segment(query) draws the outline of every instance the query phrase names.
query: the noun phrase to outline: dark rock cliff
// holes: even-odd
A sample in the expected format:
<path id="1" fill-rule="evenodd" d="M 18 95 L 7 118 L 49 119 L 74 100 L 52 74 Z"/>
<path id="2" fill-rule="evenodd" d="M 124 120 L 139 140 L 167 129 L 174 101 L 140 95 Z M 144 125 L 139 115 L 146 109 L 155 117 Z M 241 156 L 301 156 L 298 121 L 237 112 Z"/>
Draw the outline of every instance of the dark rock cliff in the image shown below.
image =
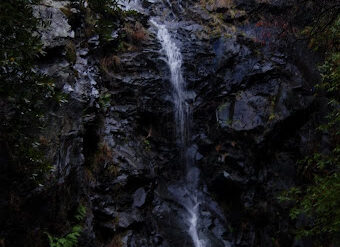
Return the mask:
<path id="1" fill-rule="evenodd" d="M 201 228 L 212 229 L 216 242 L 210 246 L 310 246 L 295 240 L 289 229 L 291 224 L 286 206 L 279 203 L 276 198 L 281 191 L 296 183 L 296 161 L 303 156 L 314 137 L 311 128 L 314 113 L 319 107 L 313 96 L 313 86 L 318 80 L 314 73 L 314 59 L 301 43 L 294 51 L 284 52 L 279 40 L 259 37 L 264 28 L 255 25 L 261 14 L 288 11 L 290 1 L 184 1 L 171 1 L 171 6 L 166 2 L 145 0 L 141 3 L 144 10 L 111 29 L 111 40 L 105 42 L 95 33 L 88 35 L 86 28 L 86 4 L 76 2 L 46 0 L 43 4 L 33 7 L 36 15 L 50 24 L 40 30 L 47 55 L 39 61 L 39 69 L 54 79 L 57 86 L 68 95 L 68 102 L 59 107 L 55 106 L 50 112 L 48 128 L 42 133 L 48 142 L 47 157 L 53 161 L 54 169 L 50 184 L 25 194 L 17 210 L 8 208 L 15 202 L 15 198 L 0 201 L 2 208 L 0 234 L 8 246 L 47 246 L 45 231 L 59 235 L 66 233 L 72 224 L 70 219 L 79 203 L 87 207 L 85 227 L 78 246 L 165 246 L 193 246 L 179 225 L 186 223 L 172 217 L 174 209 L 166 202 L 173 200 L 164 188 L 176 182 L 183 170 L 174 137 L 174 122 L 169 69 L 160 52 L 161 47 L 156 37 L 154 27 L 147 21 L 150 16 L 179 16 L 177 25 L 168 29 L 179 42 L 184 61 L 183 73 L 192 97 L 193 120 L 191 153 L 201 171 L 202 183 L 206 184 L 206 193 L 210 195 L 204 207 L 213 209 L 217 203 L 224 215 L 204 214 Z M 123 32 L 125 36 L 124 49 L 109 49 L 118 46 Z M 6 164 L 6 152 L 0 149 L 1 162 Z"/>

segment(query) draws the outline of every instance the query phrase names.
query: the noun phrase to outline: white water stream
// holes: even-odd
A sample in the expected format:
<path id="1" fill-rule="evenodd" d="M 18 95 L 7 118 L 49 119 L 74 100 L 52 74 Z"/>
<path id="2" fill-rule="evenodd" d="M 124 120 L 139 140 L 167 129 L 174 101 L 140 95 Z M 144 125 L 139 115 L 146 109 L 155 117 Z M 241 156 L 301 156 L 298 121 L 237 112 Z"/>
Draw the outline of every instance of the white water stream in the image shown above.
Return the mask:
<path id="1" fill-rule="evenodd" d="M 171 81 L 173 88 L 173 98 L 175 106 L 175 117 L 177 137 L 180 145 L 186 146 L 185 145 L 189 136 L 190 116 L 190 109 L 188 104 L 186 101 L 189 95 L 187 93 L 185 89 L 185 81 L 182 74 L 182 55 L 180 50 L 172 39 L 165 25 L 158 24 L 155 20 L 151 20 L 151 23 L 157 27 L 158 31 L 157 36 L 161 44 L 166 56 L 171 75 Z"/>
<path id="2" fill-rule="evenodd" d="M 158 30 L 157 37 L 161 44 L 164 52 L 166 56 L 171 75 L 171 81 L 173 88 L 173 96 L 175 112 L 176 131 L 178 143 L 184 154 L 187 152 L 189 139 L 190 139 L 190 125 L 191 114 L 190 107 L 187 101 L 190 96 L 186 88 L 186 84 L 182 72 L 182 55 L 180 50 L 171 36 L 166 26 L 158 23 L 152 19 L 151 22 Z M 187 211 L 188 215 L 187 219 L 189 227 L 188 232 L 191 237 L 195 247 L 205 247 L 205 240 L 200 239 L 198 229 L 199 209 L 200 203 L 197 196 L 199 174 L 198 170 L 192 167 L 192 156 L 186 155 L 185 159 L 183 159 L 187 169 L 186 184 L 183 190 L 186 191 L 187 197 L 179 198 L 179 200 L 183 206 Z"/>
<path id="3" fill-rule="evenodd" d="M 165 54 L 167 63 L 169 67 L 171 76 L 170 80 L 173 88 L 172 92 L 173 96 L 176 128 L 176 134 L 177 142 L 181 150 L 181 157 L 183 162 L 186 167 L 186 173 L 184 186 L 179 189 L 182 192 L 177 196 L 178 201 L 186 211 L 186 219 L 188 227 L 187 231 L 190 236 L 195 247 L 206 247 L 205 241 L 200 238 L 198 227 L 200 202 L 198 196 L 199 170 L 193 166 L 193 157 L 187 154 L 190 137 L 191 121 L 191 110 L 188 101 L 190 94 L 186 89 L 186 83 L 183 76 L 182 69 L 182 65 L 183 61 L 181 52 L 175 41 L 171 36 L 166 25 L 160 23 L 154 19 L 149 20 L 157 29 L 157 37 L 162 47 L 162 52 Z M 142 8 L 139 0 L 121 0 L 122 5 L 125 10 L 142 10 Z M 166 0 L 170 8 L 173 7 L 170 1 Z M 179 3 L 179 5 L 182 10 L 182 6 Z"/>

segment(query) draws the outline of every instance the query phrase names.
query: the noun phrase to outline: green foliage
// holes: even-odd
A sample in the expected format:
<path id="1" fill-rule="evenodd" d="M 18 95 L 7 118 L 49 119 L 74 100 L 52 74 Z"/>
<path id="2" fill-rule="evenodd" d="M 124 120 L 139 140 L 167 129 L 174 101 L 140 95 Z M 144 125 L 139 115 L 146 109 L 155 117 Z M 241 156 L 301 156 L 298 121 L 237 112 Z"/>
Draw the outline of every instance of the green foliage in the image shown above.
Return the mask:
<path id="1" fill-rule="evenodd" d="M 30 64 L 37 56 L 41 52 L 42 47 L 40 43 L 40 38 L 31 34 L 37 30 L 37 26 L 38 20 L 33 17 L 31 8 L 29 3 L 33 1 L 23 0 L 4 0 L 0 2 L 0 34 L 1 32 L 0 41 L 1 48 L 0 61 L 1 66 L 7 66 L 11 67 L 18 66 L 30 68 Z"/>
<path id="2" fill-rule="evenodd" d="M 144 148 L 146 151 L 150 151 L 151 149 L 151 144 L 149 140 L 148 139 L 144 139 Z"/>
<path id="3" fill-rule="evenodd" d="M 109 93 L 105 93 L 101 95 L 99 99 L 99 103 L 101 107 L 101 109 L 105 110 L 104 111 L 110 106 L 111 98 L 111 94 Z"/>
<path id="4" fill-rule="evenodd" d="M 78 209 L 77 207 L 77 212 L 75 216 L 75 219 L 79 221 L 82 221 L 86 215 L 86 207 L 82 205 L 79 205 Z"/>
<path id="5" fill-rule="evenodd" d="M 326 235 L 332 239 L 340 230 L 340 176 L 339 172 L 340 164 L 339 166 L 339 160 L 333 171 L 328 174 L 316 174 L 313 179 L 313 184 L 308 186 L 305 188 L 293 188 L 283 194 L 280 198 L 282 200 L 291 200 L 296 203 L 290 212 L 290 217 L 293 219 L 297 219 L 301 214 L 309 219 L 311 223 L 297 230 L 298 236 L 322 236 Z M 326 161 L 329 162 L 329 157 L 324 157 L 318 161 L 322 163 Z M 340 150 L 337 150 L 335 156 L 336 154 L 339 158 Z"/>
<path id="6" fill-rule="evenodd" d="M 52 235 L 47 234 L 49 241 L 49 243 L 50 247 L 73 247 L 77 245 L 78 241 L 78 239 L 82 231 L 82 227 L 78 225 L 73 227 L 71 232 L 66 235 L 67 236 L 60 238 L 50 236 Z"/>
<path id="7" fill-rule="evenodd" d="M 339 34 L 340 24 L 340 18 L 336 12 L 333 16 L 328 14 L 325 12 L 319 16 L 316 20 L 302 30 L 302 35 L 309 39 L 309 46 L 316 51 L 326 52 L 333 51 L 339 48 L 340 32 Z M 334 19 L 333 23 L 331 21 Z"/>
<path id="8" fill-rule="evenodd" d="M 127 34 L 125 29 L 122 31 L 124 24 L 129 16 L 137 19 L 141 14 L 134 10 L 122 10 L 118 0 L 89 0 L 89 10 L 91 10 L 87 12 L 87 18 L 88 29 L 94 32 L 99 35 L 102 45 L 106 50 L 111 52 L 122 51 L 126 50 L 127 45 L 125 42 Z"/>
<path id="9" fill-rule="evenodd" d="M 40 180 L 44 173 L 50 169 L 50 167 L 44 158 L 43 151 L 43 146 L 40 142 L 37 136 L 43 127 L 46 118 L 45 113 L 46 106 L 61 99 L 55 90 L 55 86 L 52 80 L 46 76 L 39 73 L 35 66 L 35 62 L 43 53 L 43 48 L 37 30 L 40 21 L 33 16 L 32 11 L 31 4 L 38 1 L 24 0 L 2 0 L 0 4 L 0 103 L 1 107 L 0 112 L 1 116 L 0 123 L 0 141 L 5 142 L 11 157 L 12 163 L 17 166 L 16 171 L 21 172 L 25 174 L 30 173 L 32 178 L 36 181 Z"/>
<path id="10" fill-rule="evenodd" d="M 52 247 L 73 247 L 77 246 L 79 238 L 83 229 L 81 225 L 77 224 L 78 225 L 73 226 L 70 232 L 65 235 L 66 236 L 60 237 L 56 237 L 52 236 L 48 233 L 45 234 L 47 235 L 49 242 L 49 246 Z M 80 205 L 77 210 L 77 212 L 75 216 L 75 218 L 79 223 L 85 218 L 86 212 L 86 208 L 82 205 Z"/>
<path id="11" fill-rule="evenodd" d="M 92 23 L 94 31 L 99 34 L 102 41 L 104 42 L 108 42 L 113 40 L 112 35 L 113 31 L 117 28 L 117 21 L 122 17 L 123 11 L 119 7 L 117 0 L 90 0 L 88 1 L 92 16 Z"/>
<path id="12" fill-rule="evenodd" d="M 324 64 L 320 66 L 320 70 L 322 77 L 322 81 L 317 88 L 329 98 L 329 113 L 324 124 L 320 125 L 318 130 L 329 136 L 329 151 L 317 152 L 311 155 L 299 162 L 303 176 L 312 182 L 304 186 L 291 188 L 289 191 L 284 192 L 280 199 L 284 201 L 292 201 L 296 203 L 290 212 L 290 217 L 296 220 L 299 216 L 303 216 L 309 220 L 307 224 L 301 226 L 298 230 L 298 236 L 316 236 L 322 246 L 326 246 L 330 243 L 339 241 L 340 223 L 340 146 L 339 140 L 340 128 L 340 106 L 339 102 L 340 98 L 340 56 L 339 45 L 328 40 L 334 41 L 334 37 L 340 37 L 340 17 L 338 17 L 330 27 L 314 39 L 320 39 L 326 35 L 325 42 L 321 42 L 316 45 L 322 50 L 327 50 Z"/>
<path id="13" fill-rule="evenodd" d="M 104 15 L 116 15 L 120 10 L 118 3 L 118 0 L 88 0 L 89 6 L 94 12 Z"/>
<path id="14" fill-rule="evenodd" d="M 339 93 L 340 87 L 340 65 L 339 67 L 340 59 L 340 52 L 336 52 L 331 54 L 325 62 L 320 68 L 322 75 L 322 82 L 319 87 L 327 92 L 329 96 L 333 97 L 333 102 L 332 100 L 331 103 L 336 103 L 334 100 L 339 101 L 340 97 L 338 93 Z M 340 27 L 339 25 L 339 29 L 340 31 Z"/>

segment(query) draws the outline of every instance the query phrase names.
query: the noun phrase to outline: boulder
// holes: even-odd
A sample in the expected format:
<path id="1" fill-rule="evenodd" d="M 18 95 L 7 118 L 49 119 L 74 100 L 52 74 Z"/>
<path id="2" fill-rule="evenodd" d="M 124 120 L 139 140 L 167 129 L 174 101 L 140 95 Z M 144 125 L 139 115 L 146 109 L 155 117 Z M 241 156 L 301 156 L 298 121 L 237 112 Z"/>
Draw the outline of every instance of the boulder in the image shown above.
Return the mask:
<path id="1" fill-rule="evenodd" d="M 147 194 L 148 193 L 146 193 L 144 188 L 140 188 L 138 189 L 137 189 L 133 195 L 133 207 L 138 207 L 138 208 L 143 206 L 145 203 L 146 198 Z"/>

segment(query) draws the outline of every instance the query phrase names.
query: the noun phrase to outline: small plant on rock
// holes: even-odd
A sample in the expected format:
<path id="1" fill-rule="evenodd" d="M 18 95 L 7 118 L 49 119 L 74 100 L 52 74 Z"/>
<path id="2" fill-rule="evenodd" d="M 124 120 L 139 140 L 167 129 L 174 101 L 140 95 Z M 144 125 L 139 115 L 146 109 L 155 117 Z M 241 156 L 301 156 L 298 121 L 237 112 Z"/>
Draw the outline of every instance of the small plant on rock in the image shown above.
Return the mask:
<path id="1" fill-rule="evenodd" d="M 80 222 L 76 225 L 74 225 L 69 233 L 62 237 L 56 237 L 52 236 L 48 233 L 46 233 L 49 241 L 49 246 L 52 247 L 74 247 L 76 246 L 78 242 L 78 238 L 79 238 L 83 229 L 83 228 L 80 224 L 80 223 L 84 218 L 86 214 L 86 208 L 82 205 L 80 205 L 77 210 L 77 212 L 75 216 L 76 221 Z"/>

